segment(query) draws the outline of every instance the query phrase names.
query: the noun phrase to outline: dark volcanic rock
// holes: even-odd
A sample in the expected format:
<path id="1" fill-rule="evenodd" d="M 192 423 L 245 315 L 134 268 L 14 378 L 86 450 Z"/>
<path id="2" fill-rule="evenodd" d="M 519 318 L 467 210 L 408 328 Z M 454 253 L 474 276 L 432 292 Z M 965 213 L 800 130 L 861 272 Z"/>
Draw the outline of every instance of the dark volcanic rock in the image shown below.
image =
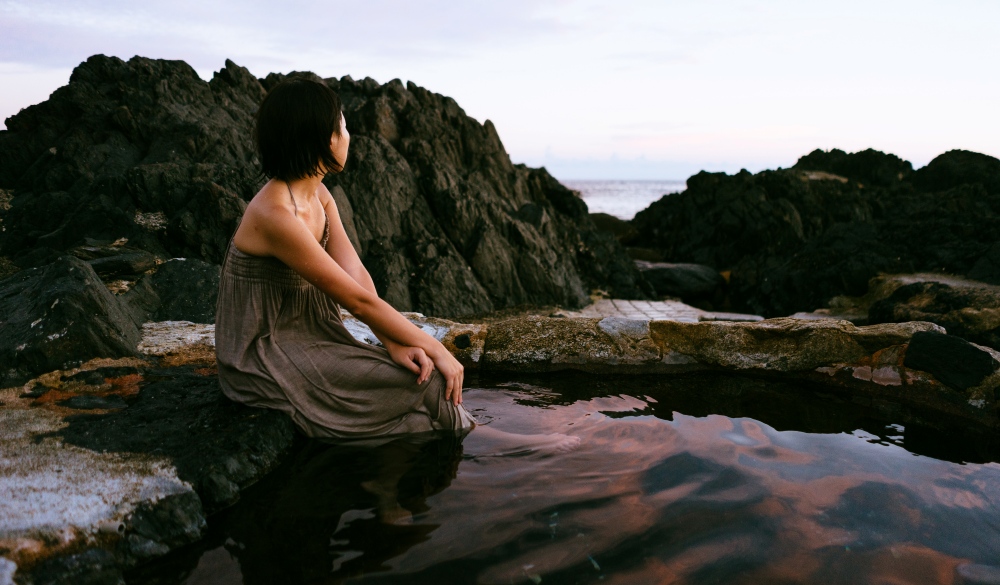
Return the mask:
<path id="1" fill-rule="evenodd" d="M 808 171 L 821 171 L 841 176 L 864 185 L 888 187 L 893 186 L 912 174 L 912 164 L 896 156 L 871 149 L 849 154 L 839 149 L 828 151 L 817 149 L 797 161 L 793 168 Z"/>
<path id="2" fill-rule="evenodd" d="M 383 84 L 346 78 L 326 82 L 341 94 L 353 141 L 345 172 L 326 181 L 335 193 L 353 239 L 381 294 L 397 308 L 444 316 L 466 315 L 525 304 L 580 306 L 593 288 L 602 288 L 619 297 L 643 298 L 648 291 L 618 242 L 595 229 L 582 201 L 543 170 L 512 164 L 491 122 L 475 122 L 451 99 L 396 80 Z M 261 81 L 229 61 L 207 84 L 184 62 L 94 56 L 76 68 L 68 85 L 54 92 L 50 99 L 7 119 L 8 130 L 0 132 L 0 190 L 4 196 L 0 254 L 21 267 L 40 266 L 92 239 L 109 242 L 127 238 L 128 246 L 162 258 L 183 257 L 219 264 L 245 205 L 263 184 L 251 140 L 253 116 L 266 88 L 282 78 L 274 74 Z M 125 274 L 117 260 L 94 260 L 111 274 Z"/>
<path id="3" fill-rule="evenodd" d="M 874 302 L 869 310 L 869 323 L 881 323 L 915 321 L 928 321 L 943 326 L 950 334 L 1000 350 L 1000 287 L 966 284 L 953 286 L 944 282 L 928 281 L 909 284 L 899 287 L 886 298 Z"/>
<path id="4" fill-rule="evenodd" d="M 62 368 L 66 363 L 98 357 L 120 357 L 134 355 L 141 336 L 139 329 L 114 295 L 110 293 L 87 262 L 66 255 L 46 267 L 21 271 L 0 282 L 0 386 L 20 383 L 33 375 Z"/>
<path id="5" fill-rule="evenodd" d="M 61 585 L 69 583 L 84 585 L 124 585 L 124 583 L 118 561 L 112 553 L 103 549 L 90 549 L 82 553 L 50 559 L 42 563 L 33 570 L 27 582 L 31 585 Z"/>
<path id="6" fill-rule="evenodd" d="M 15 195 L 4 221 L 7 228 L 0 240 L 1 252 L 23 267 L 42 264 L 89 238 L 111 242 L 125 237 L 131 246 L 167 257 L 198 257 L 220 262 L 227 242 L 245 205 L 243 198 L 258 185 L 250 133 L 252 115 L 264 92 L 257 80 L 244 69 L 229 63 L 206 84 L 185 62 L 134 58 L 127 63 L 115 58 L 93 56 L 74 70 L 68 85 L 55 91 L 48 101 L 27 108 L 6 121 L 8 131 L 0 133 L 0 185 Z"/>
<path id="7" fill-rule="evenodd" d="M 238 498 L 241 489 L 253 483 L 277 463 L 281 455 L 291 446 L 295 433 L 291 420 L 283 413 L 273 410 L 251 408 L 228 400 L 220 391 L 217 375 L 190 367 L 177 367 L 146 372 L 145 377 L 154 381 L 143 387 L 127 408 L 106 414 L 70 416 L 66 419 L 69 425 L 57 433 L 68 443 L 97 451 L 152 453 L 169 457 L 177 469 L 180 478 L 191 483 L 200 497 L 203 508 L 209 513 L 231 504 Z"/>
<path id="8" fill-rule="evenodd" d="M 214 323 L 221 267 L 195 259 L 173 259 L 164 263 L 150 278 L 150 283 L 160 301 L 160 305 L 151 318 L 156 321 L 181 320 L 202 323 Z"/>
<path id="9" fill-rule="evenodd" d="M 868 281 L 879 273 L 945 272 L 973 277 L 988 283 L 1000 284 L 1000 190 L 993 190 L 993 173 L 1000 163 L 991 157 L 958 151 L 943 155 L 924 168 L 909 174 L 909 163 L 872 150 L 854 154 L 817 151 L 801 159 L 794 169 L 730 175 L 701 173 L 689 179 L 687 191 L 658 200 L 632 220 L 639 234 L 627 244 L 660 249 L 665 261 L 705 264 L 731 273 L 730 298 L 734 308 L 771 316 L 786 315 L 826 305 L 834 295 L 864 295 Z"/>
<path id="10" fill-rule="evenodd" d="M 917 332 L 912 337 L 906 352 L 904 366 L 931 373 L 944 384 L 959 390 L 964 390 L 979 384 L 996 370 L 999 365 L 989 353 L 956 336 L 930 332 Z"/>
<path id="11" fill-rule="evenodd" d="M 916 188 L 924 192 L 945 191 L 963 185 L 979 184 L 990 194 L 1000 194 L 1000 160 L 984 154 L 961 150 L 953 150 L 940 155 L 914 174 L 913 183 Z"/>
<path id="12" fill-rule="evenodd" d="M 353 142 L 345 172 L 327 177 L 328 185 L 342 187 L 351 205 L 362 257 L 380 293 L 397 308 L 416 310 L 435 315 L 461 315 L 526 304 L 576 306 L 585 302 L 590 288 L 603 288 L 625 297 L 644 296 L 640 278 L 619 245 L 592 225 L 581 199 L 543 171 L 512 164 L 491 122 L 479 123 L 465 115 L 453 100 L 409 83 L 405 88 L 397 79 L 381 86 L 369 79 L 358 82 L 348 79 L 326 81 L 341 94 Z M 265 84 L 275 83 L 280 76 L 269 76 Z"/>
<path id="13" fill-rule="evenodd" d="M 105 281 L 120 279 L 127 280 L 134 280 L 139 278 L 145 273 L 157 267 L 157 257 L 150 252 L 130 248 L 113 246 L 85 245 L 69 250 L 72 255 L 88 262 L 98 275 Z"/>
<path id="14" fill-rule="evenodd" d="M 687 302 L 709 298 L 721 292 L 726 283 L 723 277 L 713 268 L 706 266 L 694 264 L 677 264 L 648 262 L 637 260 L 636 264 L 642 274 L 655 290 L 658 295 L 678 297 Z"/>

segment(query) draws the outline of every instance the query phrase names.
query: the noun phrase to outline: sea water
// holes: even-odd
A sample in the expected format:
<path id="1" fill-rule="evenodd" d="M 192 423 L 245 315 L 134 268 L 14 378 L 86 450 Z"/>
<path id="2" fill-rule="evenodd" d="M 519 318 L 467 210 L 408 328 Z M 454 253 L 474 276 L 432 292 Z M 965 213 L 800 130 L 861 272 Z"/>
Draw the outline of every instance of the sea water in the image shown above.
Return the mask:
<path id="1" fill-rule="evenodd" d="M 923 424 L 935 415 L 819 392 L 793 384 L 706 374 L 674 379 L 567 376 L 480 384 L 466 393 L 465 404 L 481 423 L 514 434 L 560 433 L 580 438 L 575 450 L 492 455 L 472 447 L 474 437 L 417 437 L 373 447 L 305 441 L 281 467 L 248 491 L 233 508 L 211 519 L 206 541 L 127 577 L 130 583 L 184 584 L 343 583 L 471 584 L 650 583 L 995 583 L 1000 577 L 1000 468 L 990 441 Z M 386 490 L 395 513 L 385 514 Z"/>
<path id="2" fill-rule="evenodd" d="M 637 212 L 647 207 L 653 202 L 666 195 L 681 192 L 686 188 L 686 181 L 612 180 L 564 180 L 560 182 L 569 188 L 580 192 L 582 199 L 587 203 L 590 213 L 606 213 L 625 220 L 631 220 Z"/>

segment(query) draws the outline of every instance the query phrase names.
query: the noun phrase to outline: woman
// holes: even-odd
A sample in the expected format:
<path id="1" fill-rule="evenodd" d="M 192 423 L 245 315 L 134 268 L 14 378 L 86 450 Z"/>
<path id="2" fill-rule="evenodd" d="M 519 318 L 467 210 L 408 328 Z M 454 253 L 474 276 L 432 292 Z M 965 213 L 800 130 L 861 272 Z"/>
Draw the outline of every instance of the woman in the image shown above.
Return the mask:
<path id="1" fill-rule="evenodd" d="M 248 205 L 229 247 L 222 271 L 216 321 L 216 347 L 220 382 L 225 394 L 238 402 L 285 411 L 308 436 L 359 439 L 441 430 L 465 432 L 476 425 L 462 404 L 464 368 L 437 340 L 423 332 L 378 297 L 371 278 L 346 235 L 334 200 L 321 180 L 326 173 L 342 171 L 350 141 L 338 96 L 323 83 L 305 78 L 289 78 L 272 88 L 258 109 L 256 139 L 264 172 L 270 179 Z M 514 435 L 480 426 L 466 446 L 477 456 L 532 452 L 556 453 L 574 448 L 580 440 L 564 435 Z M 384 349 L 355 340 L 342 325 L 340 306 L 368 325 L 381 341 Z M 387 501 L 392 501 L 391 488 L 381 489 Z"/>
<path id="2" fill-rule="evenodd" d="M 334 199 L 321 180 L 326 173 L 342 171 L 351 142 L 338 95 L 323 83 L 305 78 L 289 78 L 272 88 L 258 109 L 256 139 L 264 174 L 270 179 L 251 201 L 230 244 L 223 267 L 216 320 L 216 345 L 220 382 L 225 394 L 235 401 L 285 411 L 309 437 L 364 438 L 436 430 L 464 431 L 475 423 L 462 404 L 463 366 L 435 339 L 423 332 L 377 296 L 373 282 L 345 233 Z M 342 325 L 340 306 L 368 325 L 383 343 L 384 350 L 355 340 Z"/>

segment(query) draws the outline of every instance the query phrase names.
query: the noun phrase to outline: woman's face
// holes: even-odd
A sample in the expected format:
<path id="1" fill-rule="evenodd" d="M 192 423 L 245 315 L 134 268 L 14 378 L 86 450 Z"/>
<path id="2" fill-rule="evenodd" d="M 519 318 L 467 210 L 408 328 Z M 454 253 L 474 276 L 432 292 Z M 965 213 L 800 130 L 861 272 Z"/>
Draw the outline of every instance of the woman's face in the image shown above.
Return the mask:
<path id="1" fill-rule="evenodd" d="M 346 119 L 341 112 L 340 123 L 340 135 L 334 133 L 331 138 L 331 150 L 335 158 L 341 165 L 345 165 L 346 163 L 350 140 L 350 136 L 346 126 Z"/>

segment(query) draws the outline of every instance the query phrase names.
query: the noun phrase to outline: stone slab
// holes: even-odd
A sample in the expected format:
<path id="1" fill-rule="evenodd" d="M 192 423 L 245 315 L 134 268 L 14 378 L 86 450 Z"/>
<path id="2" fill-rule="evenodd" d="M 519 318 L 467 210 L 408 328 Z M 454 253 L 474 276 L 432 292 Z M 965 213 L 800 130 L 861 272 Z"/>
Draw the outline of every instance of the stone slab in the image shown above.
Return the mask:
<path id="1" fill-rule="evenodd" d="M 663 320 L 694 323 L 702 321 L 761 321 L 763 316 L 737 313 L 705 311 L 678 301 L 646 301 L 615 299 L 601 299 L 578 311 L 559 311 L 556 316 L 571 318 L 592 318 L 617 317 L 653 320 Z"/>

